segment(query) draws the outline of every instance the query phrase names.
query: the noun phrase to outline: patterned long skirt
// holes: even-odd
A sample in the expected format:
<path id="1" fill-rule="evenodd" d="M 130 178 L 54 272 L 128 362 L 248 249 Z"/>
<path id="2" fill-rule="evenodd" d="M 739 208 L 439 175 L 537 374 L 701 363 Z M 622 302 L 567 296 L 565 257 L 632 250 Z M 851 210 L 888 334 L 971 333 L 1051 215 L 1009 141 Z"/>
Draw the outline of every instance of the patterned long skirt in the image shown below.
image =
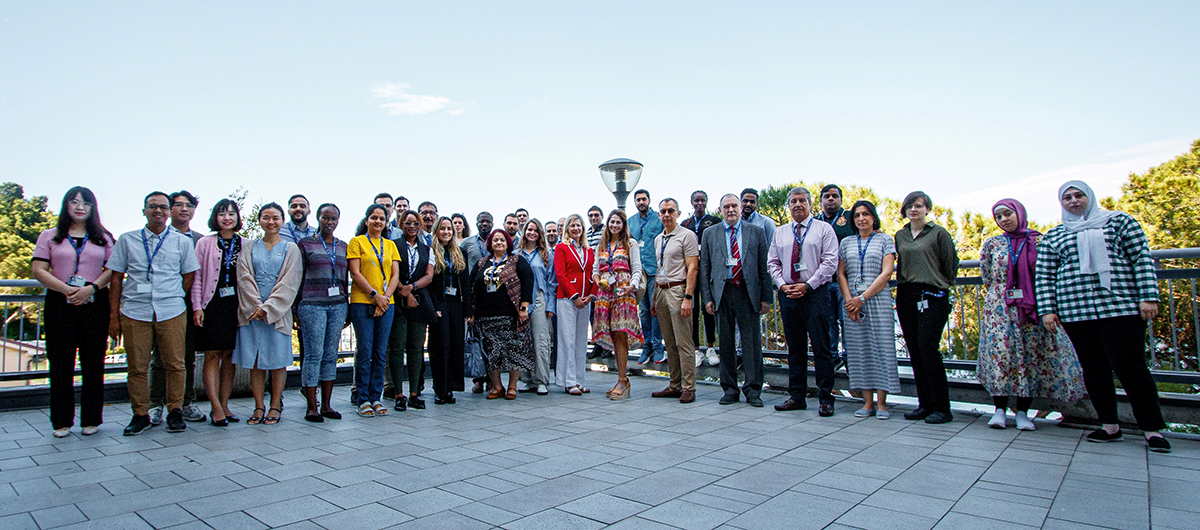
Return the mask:
<path id="1" fill-rule="evenodd" d="M 615 331 L 622 331 L 626 333 L 628 344 L 630 350 L 642 347 L 644 341 L 640 324 L 637 301 L 634 297 L 637 294 L 632 292 L 618 297 L 610 289 L 599 289 L 594 306 L 593 321 L 593 342 L 611 351 L 614 349 L 611 333 Z"/>
<path id="2" fill-rule="evenodd" d="M 478 317 L 476 321 L 481 331 L 483 346 L 487 356 L 487 370 L 505 372 L 514 370 L 533 371 L 536 365 L 532 337 L 528 327 L 522 332 L 517 330 L 517 317 L 505 316 L 495 316 L 491 317 Z"/>

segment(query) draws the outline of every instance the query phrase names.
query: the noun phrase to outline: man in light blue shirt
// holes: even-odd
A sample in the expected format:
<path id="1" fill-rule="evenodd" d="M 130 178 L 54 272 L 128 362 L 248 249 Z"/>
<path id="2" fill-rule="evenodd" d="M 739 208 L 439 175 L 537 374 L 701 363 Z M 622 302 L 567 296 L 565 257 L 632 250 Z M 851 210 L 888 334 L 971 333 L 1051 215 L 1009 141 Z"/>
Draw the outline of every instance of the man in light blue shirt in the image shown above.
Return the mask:
<path id="1" fill-rule="evenodd" d="M 757 213 L 758 195 L 758 190 L 751 188 L 746 188 L 741 191 L 742 213 L 742 219 L 748 223 L 762 228 L 767 239 L 770 240 L 774 235 L 776 228 L 776 224 L 770 217 Z"/>
<path id="2" fill-rule="evenodd" d="M 640 256 L 643 270 L 647 276 L 645 296 L 639 302 L 639 317 L 644 337 L 644 344 L 639 363 L 646 364 L 652 359 L 657 363 L 666 361 L 658 319 L 652 315 L 650 310 L 654 294 L 657 263 L 655 253 L 654 240 L 663 230 L 663 223 L 656 214 L 650 211 L 650 196 L 647 190 L 639 189 L 634 194 L 634 202 L 637 209 L 635 213 L 628 217 L 630 236 L 640 244 Z"/>

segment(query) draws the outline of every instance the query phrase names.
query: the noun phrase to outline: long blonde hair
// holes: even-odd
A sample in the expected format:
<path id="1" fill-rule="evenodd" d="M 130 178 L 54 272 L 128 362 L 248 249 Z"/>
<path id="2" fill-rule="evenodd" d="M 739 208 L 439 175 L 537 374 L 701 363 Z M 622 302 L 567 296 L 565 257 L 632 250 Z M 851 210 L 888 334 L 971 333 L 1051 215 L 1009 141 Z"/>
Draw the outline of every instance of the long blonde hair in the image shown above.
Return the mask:
<path id="1" fill-rule="evenodd" d="M 578 214 L 570 214 L 563 225 L 560 229 L 562 233 L 559 240 L 564 240 L 571 241 L 571 237 L 569 231 L 569 227 L 573 221 L 579 221 L 581 228 L 586 228 L 582 216 Z M 581 230 L 578 242 L 580 246 L 585 248 L 587 247 L 585 230 Z"/>
<path id="2" fill-rule="evenodd" d="M 630 236 L 627 217 L 624 211 L 617 209 L 610 212 L 606 218 L 604 223 L 602 236 L 599 245 L 606 249 L 605 252 L 612 241 L 612 235 L 607 226 L 609 221 L 614 216 L 618 217 L 622 223 L 622 228 L 617 236 L 617 242 L 622 245 L 629 253 L 633 253 L 632 241 Z M 607 258 L 611 261 L 611 255 Z M 597 252 L 600 252 L 598 247 Z"/>
<path id="3" fill-rule="evenodd" d="M 453 222 L 449 217 L 442 216 L 435 222 L 431 248 L 431 257 L 435 264 L 435 273 L 443 273 L 446 269 L 446 264 L 443 258 L 447 247 L 451 257 L 453 272 L 460 272 L 466 269 L 466 262 L 461 250 L 455 243 L 458 237 L 452 237 L 448 247 L 443 246 L 437 234 L 443 222 L 449 222 L 453 233 L 455 231 Z"/>
<path id="4" fill-rule="evenodd" d="M 537 230 L 538 238 L 537 249 L 544 263 L 549 267 L 550 260 L 544 228 L 540 221 L 535 218 L 530 218 L 522 228 L 518 235 L 520 243 L 519 248 L 524 252 L 527 240 L 525 238 L 524 234 L 529 224 L 534 224 Z"/>

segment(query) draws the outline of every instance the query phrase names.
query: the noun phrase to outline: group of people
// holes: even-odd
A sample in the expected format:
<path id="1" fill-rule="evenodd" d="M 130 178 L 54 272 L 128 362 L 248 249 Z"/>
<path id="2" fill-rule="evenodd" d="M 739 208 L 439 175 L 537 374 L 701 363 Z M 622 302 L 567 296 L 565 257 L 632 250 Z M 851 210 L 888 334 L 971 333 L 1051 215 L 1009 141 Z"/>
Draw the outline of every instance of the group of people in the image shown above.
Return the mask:
<path id="1" fill-rule="evenodd" d="M 394 398 L 394 410 L 423 409 L 426 342 L 436 404 L 453 404 L 465 388 L 464 351 L 468 337 L 478 337 L 486 354 L 486 376 L 475 378 L 472 391 L 493 399 L 516 399 L 520 390 L 546 395 L 552 382 L 571 395 L 585 395 L 588 342 L 615 355 L 618 379 L 607 398 L 629 398 L 628 354 L 641 347 L 641 363 L 666 362 L 671 381 L 651 397 L 695 401 L 695 368 L 704 361 L 720 365 L 721 405 L 740 402 L 762 408 L 763 364 L 760 319 L 777 299 L 788 351 L 788 397 L 776 411 L 807 409 L 809 350 L 813 357 L 819 416 L 833 416 L 834 358 L 841 339 L 851 386 L 865 398 L 855 417 L 890 418 L 886 395 L 900 391 L 894 329 L 898 319 L 911 363 L 920 405 L 903 417 L 934 424 L 952 421 L 948 384 L 939 346 L 951 309 L 959 258 L 949 231 L 929 220 L 933 200 L 920 190 L 907 195 L 899 213 L 908 223 L 893 236 L 883 234 L 877 206 L 863 199 L 844 210 L 841 187 L 830 184 L 815 198 L 801 186 L 788 191 L 786 207 L 792 221 L 782 225 L 757 211 L 757 190 L 721 196 L 716 216 L 708 214 L 706 192 L 693 192 L 688 214 L 674 198 L 658 200 L 655 213 L 648 190 L 634 192 L 635 212 L 591 210 L 544 224 L 520 208 L 496 227 L 490 212 L 476 215 L 474 236 L 464 215 L 441 216 L 429 200 L 412 210 L 407 199 L 380 192 L 368 206 L 350 242 L 334 237 L 342 212 L 330 202 L 318 206 L 311 226 L 309 201 L 302 194 L 258 208 L 261 239 L 245 240 L 240 205 L 225 198 L 212 207 L 206 237 L 189 228 L 199 199 L 186 191 L 149 193 L 144 200 L 145 227 L 114 237 L 102 227 L 93 192 L 78 186 L 65 194 L 56 227 L 41 233 L 33 257 L 33 275 L 47 287 L 45 313 L 54 436 L 67 436 L 74 423 L 73 380 L 77 351 L 83 380 L 81 407 L 83 435 L 94 434 L 101 422 L 103 362 L 107 336 L 125 339 L 132 419 L 124 434 L 135 435 L 165 419 L 169 433 L 185 430 L 185 421 L 238 422 L 228 405 L 235 365 L 250 369 L 255 408 L 247 423 L 272 425 L 280 420 L 286 368 L 293 364 L 292 327 L 298 328 L 308 421 L 342 418 L 331 404 L 341 332 L 348 321 L 356 335 L 355 376 L 350 398 L 363 418 L 388 415 L 383 399 Z M 1019 430 L 1036 428 L 1026 412 L 1036 396 L 1072 402 L 1088 394 L 1103 425 L 1086 438 L 1094 443 L 1119 440 L 1113 373 L 1120 379 L 1151 450 L 1168 451 L 1156 388 L 1143 359 L 1142 336 L 1157 311 L 1158 288 L 1146 238 L 1138 222 L 1125 213 L 1100 210 L 1089 186 L 1072 180 L 1059 193 L 1064 223 L 1045 235 L 1029 229 L 1023 205 L 1012 198 L 997 202 L 992 213 L 1003 233 L 984 242 L 980 269 L 987 292 L 981 312 L 978 375 L 997 405 L 989 426 L 1005 429 L 1010 404 Z M 212 408 L 206 418 L 189 395 L 196 351 L 204 352 L 203 381 Z M 704 316 L 708 349 L 698 348 L 700 315 Z M 896 276 L 895 301 L 888 284 Z"/>

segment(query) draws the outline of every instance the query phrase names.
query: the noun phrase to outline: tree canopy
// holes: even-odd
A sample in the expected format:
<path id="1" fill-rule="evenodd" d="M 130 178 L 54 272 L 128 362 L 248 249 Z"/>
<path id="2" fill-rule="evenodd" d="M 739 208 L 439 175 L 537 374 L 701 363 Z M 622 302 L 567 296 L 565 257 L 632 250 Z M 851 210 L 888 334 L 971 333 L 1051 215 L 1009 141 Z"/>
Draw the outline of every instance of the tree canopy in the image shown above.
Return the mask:
<path id="1" fill-rule="evenodd" d="M 55 224 L 56 216 L 47 210 L 48 200 L 46 196 L 36 196 L 25 199 L 23 186 L 9 182 L 0 184 L 0 256 L 4 256 L 0 263 L 0 278 L 13 278 L 26 279 L 31 277 L 30 261 L 38 235 Z"/>

